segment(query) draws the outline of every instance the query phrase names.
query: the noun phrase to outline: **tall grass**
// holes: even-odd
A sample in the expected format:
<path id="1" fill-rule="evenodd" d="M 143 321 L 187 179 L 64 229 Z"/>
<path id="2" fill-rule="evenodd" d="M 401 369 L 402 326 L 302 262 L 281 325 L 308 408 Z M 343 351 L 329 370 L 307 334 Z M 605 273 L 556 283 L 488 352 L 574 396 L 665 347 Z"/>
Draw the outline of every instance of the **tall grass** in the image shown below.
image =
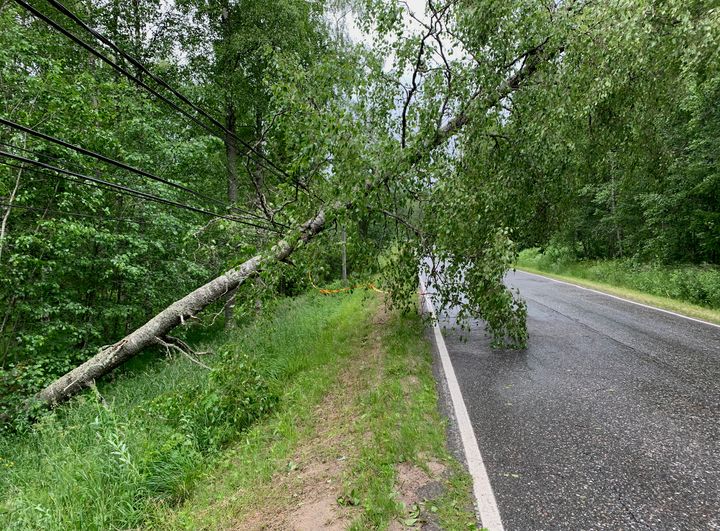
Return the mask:
<path id="1" fill-rule="evenodd" d="M 644 264 L 628 260 L 576 261 L 567 250 L 550 247 L 543 254 L 536 248 L 523 250 L 519 255 L 518 266 L 623 287 L 658 296 L 686 302 L 713 309 L 720 309 L 720 270 L 717 266 Z"/>
<path id="2" fill-rule="evenodd" d="M 158 360 L 100 385 L 43 417 L 26 433 L 0 437 L 0 529 L 106 529 L 139 527 L 160 506 L 174 504 L 187 497 L 203 474 L 217 460 L 223 448 L 240 436 L 254 421 L 282 406 L 285 388 L 302 373 L 331 362 L 344 352 L 340 345 L 353 334 L 364 305 L 363 294 L 332 298 L 309 295 L 283 303 L 269 316 L 203 347 L 217 352 L 202 361 L 216 368 L 212 373 L 183 357 L 170 360 Z"/>

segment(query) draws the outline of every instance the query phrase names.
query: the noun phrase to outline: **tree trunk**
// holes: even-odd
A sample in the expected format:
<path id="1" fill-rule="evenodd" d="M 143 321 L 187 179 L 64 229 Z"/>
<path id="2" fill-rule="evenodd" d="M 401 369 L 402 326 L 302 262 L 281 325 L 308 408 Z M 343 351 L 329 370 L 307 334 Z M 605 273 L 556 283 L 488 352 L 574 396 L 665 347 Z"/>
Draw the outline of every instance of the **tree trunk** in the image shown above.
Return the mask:
<path id="1" fill-rule="evenodd" d="M 12 190 L 8 199 L 7 205 L 0 224 L 0 261 L 1 261 L 4 245 L 4 241 L 6 237 L 7 223 L 12 210 L 13 204 L 19 188 L 24 166 L 21 166 L 18 172 L 13 189 Z"/>
<path id="2" fill-rule="evenodd" d="M 347 267 L 346 244 L 346 229 L 344 225 L 341 230 L 341 236 L 342 266 L 342 281 L 345 286 L 347 283 Z"/>
<path id="3" fill-rule="evenodd" d="M 235 205 L 238 199 L 238 186 L 237 163 L 238 152 L 236 140 L 234 136 L 236 129 L 236 115 L 234 107 L 232 103 L 228 103 L 226 111 L 226 127 L 229 132 L 226 132 L 224 140 L 226 153 L 228 191 L 228 199 L 231 205 Z M 234 310 L 236 302 L 235 298 L 237 288 L 233 288 L 226 293 L 226 302 L 223 309 L 224 315 L 224 324 L 225 330 L 231 330 L 234 326 Z"/>
<path id="4" fill-rule="evenodd" d="M 54 405 L 69 398 L 139 353 L 148 346 L 155 345 L 175 327 L 193 318 L 208 305 L 216 301 L 240 285 L 249 277 L 259 272 L 264 262 L 285 260 L 297 247 L 300 241 L 307 242 L 323 230 L 325 225 L 325 213 L 321 210 L 317 215 L 302 226 L 299 234 L 290 242 L 282 240 L 275 245 L 270 256 L 266 257 L 258 255 L 248 260 L 238 267 L 230 270 L 172 304 L 133 332 L 114 344 L 103 348 L 98 354 L 73 370 L 56 380 L 36 395 L 36 399 L 48 405 Z"/>

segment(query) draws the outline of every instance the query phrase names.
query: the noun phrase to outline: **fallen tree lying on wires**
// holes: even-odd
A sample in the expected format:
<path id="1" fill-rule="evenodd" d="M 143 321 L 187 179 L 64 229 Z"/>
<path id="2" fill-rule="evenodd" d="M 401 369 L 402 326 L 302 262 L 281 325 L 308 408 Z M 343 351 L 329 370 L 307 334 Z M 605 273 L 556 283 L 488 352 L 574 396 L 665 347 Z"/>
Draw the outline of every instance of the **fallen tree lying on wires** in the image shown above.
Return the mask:
<path id="1" fill-rule="evenodd" d="M 95 356 L 59 378 L 35 395 L 36 400 L 46 405 L 54 405 L 66 400 L 150 346 L 165 346 L 173 340 L 167 336 L 174 328 L 194 319 L 206 307 L 231 292 L 262 270 L 263 266 L 273 262 L 284 261 L 300 246 L 311 241 L 327 226 L 328 220 L 353 206 L 352 201 L 345 200 L 331 207 L 319 209 L 317 214 L 296 229 L 289 233 L 266 253 L 256 255 L 237 267 L 233 268 L 171 304 L 147 322 L 125 337 L 113 344 L 102 348 Z M 405 174 L 422 162 L 429 159 L 433 150 L 442 146 L 459 132 L 477 116 L 481 117 L 519 88 L 524 81 L 535 73 L 540 65 L 555 54 L 546 50 L 547 39 L 540 44 L 528 49 L 506 68 L 507 77 L 491 90 L 479 89 L 467 96 L 453 118 L 438 122 L 433 134 L 410 146 L 406 146 L 404 127 L 400 152 L 401 166 L 400 175 Z M 365 194 L 387 187 L 388 183 L 402 177 L 384 169 L 375 174 L 374 180 L 366 181 Z M 490 279 L 501 287 L 501 276 Z M 419 59 L 415 66 L 416 71 L 422 71 L 422 65 Z M 421 43 L 419 57 L 424 53 Z M 425 39 L 434 34 L 430 30 Z"/>

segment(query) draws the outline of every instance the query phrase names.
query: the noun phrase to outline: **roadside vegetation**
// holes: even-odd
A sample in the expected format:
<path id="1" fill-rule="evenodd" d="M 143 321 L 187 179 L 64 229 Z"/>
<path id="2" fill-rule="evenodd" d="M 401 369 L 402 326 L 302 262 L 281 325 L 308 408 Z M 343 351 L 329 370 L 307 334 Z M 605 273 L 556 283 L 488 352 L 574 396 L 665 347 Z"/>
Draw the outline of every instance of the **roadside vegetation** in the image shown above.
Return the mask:
<path id="1" fill-rule="evenodd" d="M 720 268 L 709 265 L 671 265 L 644 263 L 632 260 L 577 260 L 566 250 L 550 247 L 543 252 L 536 248 L 520 251 L 517 262 L 517 268 L 533 272 L 542 273 L 645 303 L 714 322 L 720 322 Z"/>
<path id="2" fill-rule="evenodd" d="M 287 407 L 267 421 L 257 425 L 226 453 L 220 466 L 209 474 L 198 489 L 179 509 L 171 508 L 158 516 L 160 527 L 170 529 L 259 529 L 268 524 L 272 529 L 313 528 L 329 525 L 334 529 L 383 529 L 393 522 L 396 529 L 410 528 L 431 520 L 445 529 L 476 529 L 472 506 L 470 478 L 446 449 L 444 423 L 439 414 L 428 343 L 423 337 L 423 324 L 417 315 L 388 314 L 375 300 L 369 309 L 363 310 L 363 322 L 357 320 L 349 355 L 306 376 L 287 389 Z"/>
<path id="3" fill-rule="evenodd" d="M 146 527 L 215 528 L 239 516 L 237 511 L 227 509 L 244 497 L 258 502 L 277 474 L 298 471 L 306 464 L 293 456 L 325 418 L 323 429 L 338 433 L 348 424 L 355 426 L 343 452 L 330 458 L 345 457 L 347 474 L 334 479 L 343 487 L 333 496 L 333 505 L 350 507 L 359 529 L 400 518 L 419 518 L 421 498 L 405 508 L 395 493 L 396 467 L 405 462 L 427 469 L 427 462 L 439 462 L 448 472 L 440 499 L 426 510 L 452 522 L 473 522 L 467 479 L 445 450 L 443 425 L 437 410 L 429 353 L 418 317 L 394 317 L 372 322 L 380 303 L 375 296 L 361 291 L 328 298 L 312 294 L 281 302 L 259 320 L 220 338 L 200 340 L 199 348 L 215 352 L 199 359 L 210 371 L 182 355 L 166 360 L 149 354 L 113 380 L 102 383 L 58 409 L 46 414 L 22 432 L 0 437 L 0 526 L 4 529 L 101 529 Z M 334 403 L 347 417 L 329 409 L 328 396 L 344 397 Z M 321 443 L 316 452 L 333 452 Z"/>
<path id="4" fill-rule="evenodd" d="M 440 310 L 460 303 L 459 319 L 483 318 L 497 346 L 522 348 L 527 343 L 526 306 L 501 284 L 519 249 L 554 244 L 570 247 L 580 260 L 630 259 L 640 264 L 719 264 L 720 182 L 716 162 L 720 148 L 720 27 L 717 10 L 706 1 L 628 2 L 458 1 L 421 3 L 416 13 L 406 2 L 364 1 L 246 0 L 224 4 L 197 0 L 116 2 L 93 0 L 69 7 L 56 0 L 44 0 L 36 6 L 22 1 L 0 2 L 0 421 L 7 430 L 24 417 L 30 396 L 46 404 L 64 400 L 116 368 L 107 359 L 129 360 L 196 319 L 205 308 L 220 314 L 229 328 L 258 300 L 297 295 L 308 286 L 308 272 L 319 282 L 340 278 L 340 255 L 349 274 L 382 272 L 400 303 L 423 268 Z M 74 371 L 72 386 L 60 378 L 92 360 L 93 370 Z M 378 257 L 392 250 L 397 258 L 381 264 Z"/>

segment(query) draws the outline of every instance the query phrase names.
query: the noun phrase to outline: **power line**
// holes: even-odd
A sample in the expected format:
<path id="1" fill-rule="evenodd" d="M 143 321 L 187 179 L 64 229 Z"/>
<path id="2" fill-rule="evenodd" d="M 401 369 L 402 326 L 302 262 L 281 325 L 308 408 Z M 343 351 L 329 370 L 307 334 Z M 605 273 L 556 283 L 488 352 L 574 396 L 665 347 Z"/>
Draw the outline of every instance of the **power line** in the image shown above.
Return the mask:
<path id="1" fill-rule="evenodd" d="M 73 144 L 22 125 L 0 117 L 0 124 L 21 131 L 25 133 L 74 151 L 81 154 L 112 165 L 141 176 L 191 194 L 219 205 L 225 208 L 229 207 L 224 202 L 180 184 L 175 183 L 166 179 L 157 176 L 146 171 L 108 157 L 101 154 Z M 233 206 L 231 207 L 239 212 L 253 217 L 257 219 L 265 221 L 264 218 L 252 212 Z M 13 146 L 24 151 L 29 151 L 26 149 Z"/>
<path id="2" fill-rule="evenodd" d="M 39 159 L 46 157 L 50 157 L 56 161 L 63 162 L 66 166 L 68 163 L 58 156 L 48 153 L 39 153 L 35 151 L 12 144 L 0 141 L 0 145 L 8 147 L 15 150 L 19 150 L 32 155 Z M 68 178 L 68 179 L 80 184 L 97 188 L 105 189 L 105 187 L 100 186 L 77 179 Z M 248 211 L 237 209 L 241 212 L 247 212 L 250 216 L 256 218 L 260 222 L 268 222 L 265 218 Z M 71 163 L 70 166 L 75 170 L 82 172 L 83 168 L 77 164 Z M 0 164 L 19 169 L 22 167 L 0 161 Z M 30 168 L 26 168 L 24 169 L 45 175 L 50 175 Z M 233 216 L 233 219 L 244 220 L 241 217 Z M 277 225 L 285 226 L 277 222 L 276 222 Z"/>
<path id="3" fill-rule="evenodd" d="M 0 145 L 10 148 L 14 150 L 19 150 L 32 155 L 38 159 L 45 157 L 49 157 L 56 161 L 64 163 L 67 167 L 67 162 L 60 157 L 49 153 L 39 153 L 30 149 L 19 146 L 13 144 L 0 141 Z M 65 176 L 70 180 L 86 186 L 91 186 L 96 188 L 105 189 L 105 187 L 94 184 L 78 179 Z M 238 209 L 242 212 L 246 212 L 251 216 L 257 218 L 258 222 L 263 222 L 267 224 L 268 220 L 251 212 Z M 32 168 L 25 168 L 25 169 L 45 176 L 56 177 Z M 6 162 L 0 161 L 0 164 L 17 169 L 24 168 L 21 166 L 14 165 Z M 71 163 L 70 167 L 79 172 L 85 171 L 80 165 Z M 278 222 L 274 222 L 274 224 L 287 228 L 287 226 Z M 233 216 L 233 220 L 245 220 L 237 216 Z"/>
<path id="4" fill-rule="evenodd" d="M 69 167 L 78 171 L 84 171 L 84 168 L 79 164 L 73 161 L 69 161 L 63 157 L 44 151 L 40 152 L 6 142 L 0 141 L 0 146 L 4 146 L 13 150 L 21 151 L 33 155 L 40 160 L 44 158 L 49 158 L 62 163 Z M 167 169 L 167 166 L 159 173 L 165 173 Z M 258 216 L 256 216 L 261 219 L 265 219 Z"/>
<path id="5" fill-rule="evenodd" d="M 1 165 L 17 169 L 22 169 L 46 177 L 71 181 L 82 186 L 86 186 L 119 194 L 168 205 L 200 213 L 219 219 L 223 219 L 254 227 L 263 230 L 280 232 L 271 227 L 258 225 L 240 218 L 225 216 L 180 203 L 142 191 L 101 179 L 74 172 L 47 164 L 4 152 L 0 150 L 0 155 L 7 156 L 13 159 L 33 164 L 51 171 L 60 173 L 63 175 L 54 175 L 36 168 L 20 166 L 1 161 Z"/>
<path id="6" fill-rule="evenodd" d="M 124 68 L 53 20 L 23 0 L 15 0 L 15 2 L 35 16 L 42 20 L 97 57 L 114 69 L 146 90 L 178 112 L 218 138 L 223 138 L 218 132 L 161 94 Z M 270 164 L 270 168 L 256 160 L 255 162 L 266 168 L 292 180 L 290 176 L 262 154 L 258 153 L 254 148 L 214 119 L 210 120 L 220 125 L 221 130 L 227 133 L 253 153 Z M 169 88 L 177 97 L 178 93 L 174 89 Z M 63 12 L 71 13 L 63 6 Z M 120 54 L 124 56 L 124 52 L 118 48 Z M 157 76 L 149 74 L 153 79 Z M 74 19 L 81 20 L 73 15 Z M 183 95 L 181 99 L 187 99 Z"/>
<path id="7" fill-rule="evenodd" d="M 19 209 L 34 211 L 51 213 L 67 215 L 79 217 L 90 218 L 107 221 L 132 222 L 130 223 L 140 224 L 141 220 L 130 218 L 122 218 L 107 216 L 102 216 L 76 212 L 36 207 L 14 204 L 0 202 L 0 207 Z"/>
<path id="8" fill-rule="evenodd" d="M 11 143 L 0 141 L 0 145 L 9 148 L 14 151 L 18 151 L 30 154 L 40 161 L 47 158 L 51 159 L 59 163 L 63 163 L 67 167 L 73 170 L 81 172 L 86 170 L 82 167 L 77 163 L 73 161 L 69 161 L 61 156 L 50 153 L 44 151 L 40 152 L 24 147 L 19 146 Z M 8 165 L 10 166 L 20 168 L 21 166 Z M 0 164 L 9 165 L 6 163 L 0 162 Z"/>
<path id="9" fill-rule="evenodd" d="M 260 229 L 278 232 L 277 230 L 267 226 L 263 226 L 244 220 L 237 218 L 214 213 L 203 209 L 164 198 L 122 185 L 94 177 L 89 176 L 54 166 L 38 161 L 0 150 L 0 155 L 21 162 L 33 165 L 68 176 L 94 183 L 114 190 L 120 193 L 137 197 L 147 200 L 191 211 L 215 218 L 225 219 Z"/>
<path id="10" fill-rule="evenodd" d="M 0 165 L 19 170 L 27 171 L 42 176 L 55 179 L 59 178 L 63 180 L 67 180 L 85 186 L 103 190 L 108 190 L 108 188 L 103 186 L 67 175 L 59 176 L 51 174 L 36 168 L 23 166 L 24 165 L 13 164 L 6 161 L 0 160 Z"/>
<path id="11" fill-rule="evenodd" d="M 88 156 L 131 172 L 156 181 L 199 197 L 217 203 L 218 200 L 187 187 L 162 178 L 140 169 L 79 146 L 70 143 L 22 125 L 0 117 L 0 124 L 12 128 L 72 150 L 83 155 Z"/>
<path id="12" fill-rule="evenodd" d="M 118 46 L 110 39 L 84 22 L 83 20 L 67 8 L 60 2 L 56 0 L 47 0 L 51 5 L 93 36 L 119 54 L 161 86 L 168 90 L 185 104 L 189 106 L 195 111 L 210 121 L 213 125 L 232 137 L 257 156 L 270 165 L 284 177 L 290 178 L 285 171 L 280 168 L 271 160 L 248 143 L 236 136 L 235 132 L 229 129 L 219 121 L 206 111 L 191 101 L 187 97 L 151 71 L 141 62 L 133 56 Z"/>

